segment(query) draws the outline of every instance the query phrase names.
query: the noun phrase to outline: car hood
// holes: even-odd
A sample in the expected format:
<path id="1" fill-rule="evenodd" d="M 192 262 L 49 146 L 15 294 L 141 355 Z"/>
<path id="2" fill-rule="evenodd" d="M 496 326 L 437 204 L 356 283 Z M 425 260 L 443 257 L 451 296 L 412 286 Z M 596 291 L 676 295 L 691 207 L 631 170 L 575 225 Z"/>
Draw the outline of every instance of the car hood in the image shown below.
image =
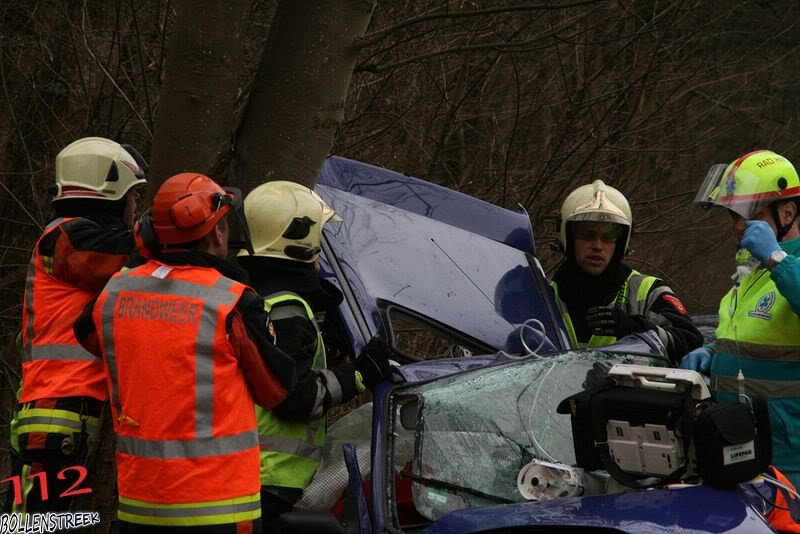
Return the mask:
<path id="1" fill-rule="evenodd" d="M 324 232 L 325 273 L 340 286 L 354 311 L 353 321 L 363 341 L 377 334 L 390 338 L 384 313 L 391 307 L 416 313 L 432 323 L 451 329 L 471 339 L 491 353 L 502 350 L 513 353 L 522 352 L 518 329 L 528 319 L 540 321 L 555 350 L 566 349 L 562 324 L 546 281 L 534 258 L 534 242 L 528 214 L 513 212 L 431 183 L 373 166 L 337 157 L 329 157 L 323 166 L 315 189 L 343 220 L 326 224 Z M 359 349 L 359 340 L 354 339 L 355 349 Z"/>

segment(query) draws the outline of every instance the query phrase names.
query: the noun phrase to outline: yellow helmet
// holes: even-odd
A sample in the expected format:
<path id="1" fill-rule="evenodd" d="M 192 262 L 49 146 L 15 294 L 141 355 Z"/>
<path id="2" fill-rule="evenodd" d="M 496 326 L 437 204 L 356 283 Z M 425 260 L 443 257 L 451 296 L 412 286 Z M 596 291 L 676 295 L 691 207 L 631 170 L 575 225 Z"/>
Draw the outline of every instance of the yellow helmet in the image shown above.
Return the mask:
<path id="1" fill-rule="evenodd" d="M 285 181 L 273 181 L 261 185 L 252 190 L 245 199 L 244 204 L 245 214 L 250 230 L 254 256 L 276 258 L 309 263 L 314 262 L 319 254 L 322 228 L 335 214 L 319 195 L 309 188 L 293 182 Z M 246 255 L 241 251 L 239 256 Z"/>
<path id="2" fill-rule="evenodd" d="M 706 207 L 719 206 L 726 208 L 749 220 L 775 201 L 800 197 L 800 179 L 792 163 L 784 157 L 770 150 L 758 150 L 742 155 L 730 164 L 718 164 L 711 167 L 694 201 Z"/>
<path id="3" fill-rule="evenodd" d="M 56 156 L 55 171 L 56 184 L 54 201 L 80 198 L 116 201 L 122 199 L 133 186 L 146 183 L 145 174 L 147 164 L 134 148 L 102 137 L 87 137 L 75 141 L 67 146 Z"/>
<path id="4" fill-rule="evenodd" d="M 567 223 L 586 221 L 618 224 L 626 227 L 625 244 L 622 253 L 628 249 L 633 223 L 632 213 L 628 202 L 624 195 L 616 189 L 606 185 L 602 180 L 594 180 L 591 184 L 578 187 L 567 196 L 561 207 L 560 230 L 559 238 L 564 251 L 568 250 L 567 229 Z"/>

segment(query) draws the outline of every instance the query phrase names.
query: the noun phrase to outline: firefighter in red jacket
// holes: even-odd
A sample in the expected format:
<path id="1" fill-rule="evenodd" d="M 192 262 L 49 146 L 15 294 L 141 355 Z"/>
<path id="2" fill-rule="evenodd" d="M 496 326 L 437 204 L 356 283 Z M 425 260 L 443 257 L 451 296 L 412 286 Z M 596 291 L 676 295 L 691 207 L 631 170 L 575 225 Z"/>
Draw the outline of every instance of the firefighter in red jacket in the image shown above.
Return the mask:
<path id="1" fill-rule="evenodd" d="M 33 512 L 66 510 L 71 500 L 59 496 L 74 483 L 74 477 L 58 479 L 58 472 L 65 467 L 83 464 L 87 455 L 87 440 L 96 428 L 102 404 L 107 397 L 101 361 L 82 347 L 74 337 L 72 325 L 86 304 L 97 295 L 109 278 L 123 266 L 135 245 L 131 230 L 136 204 L 134 188 L 145 183 L 146 163 L 132 147 L 99 137 L 79 139 L 65 148 L 56 157 L 53 208 L 56 215 L 35 244 L 26 282 L 23 307 L 22 344 L 22 379 L 18 408 L 11 430 L 13 474 L 20 475 L 25 499 L 15 510 Z M 43 471 L 47 480 L 47 499 L 40 483 L 29 477 Z M 13 506 L 14 492 L 8 492 L 4 508 L 8 511 Z"/>
<path id="2" fill-rule="evenodd" d="M 120 532 L 152 532 L 180 530 L 196 532 L 237 533 L 258 531 L 260 514 L 259 447 L 253 402 L 269 409 L 280 405 L 296 385 L 295 362 L 271 343 L 263 300 L 244 282 L 241 270 L 225 260 L 229 248 L 249 247 L 249 236 L 241 208 L 241 195 L 237 190 L 223 189 L 208 177 L 195 173 L 183 173 L 166 180 L 155 196 L 151 218 L 143 218 L 138 230 L 144 243 L 158 242 L 148 262 L 114 276 L 94 303 L 90 303 L 75 325 L 75 333 L 86 348 L 103 358 L 116 434 Z"/>

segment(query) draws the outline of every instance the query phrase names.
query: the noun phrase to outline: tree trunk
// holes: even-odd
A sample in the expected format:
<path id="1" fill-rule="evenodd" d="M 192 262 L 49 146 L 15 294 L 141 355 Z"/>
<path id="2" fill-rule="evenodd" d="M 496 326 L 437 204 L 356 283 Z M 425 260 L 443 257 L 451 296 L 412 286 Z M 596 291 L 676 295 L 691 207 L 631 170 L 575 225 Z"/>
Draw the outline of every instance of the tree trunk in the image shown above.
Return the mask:
<path id="1" fill-rule="evenodd" d="M 252 0 L 176 0 L 174 28 L 169 40 L 164 79 L 160 92 L 152 154 L 150 198 L 165 179 L 179 172 L 192 171 L 211 173 L 216 168 L 221 157 L 229 152 L 235 115 L 234 111 L 240 78 L 244 65 L 244 46 L 243 31 L 250 12 Z"/>
<path id="2" fill-rule="evenodd" d="M 262 183 L 272 180 L 289 180 L 312 186 L 320 167 L 332 146 L 337 128 L 343 119 L 345 100 L 359 49 L 357 39 L 364 34 L 374 11 L 376 0 L 322 0 L 315 2 L 300 2 L 296 0 L 280 0 L 272 24 L 266 48 L 259 67 L 237 137 L 233 165 L 237 183 L 245 192 Z"/>

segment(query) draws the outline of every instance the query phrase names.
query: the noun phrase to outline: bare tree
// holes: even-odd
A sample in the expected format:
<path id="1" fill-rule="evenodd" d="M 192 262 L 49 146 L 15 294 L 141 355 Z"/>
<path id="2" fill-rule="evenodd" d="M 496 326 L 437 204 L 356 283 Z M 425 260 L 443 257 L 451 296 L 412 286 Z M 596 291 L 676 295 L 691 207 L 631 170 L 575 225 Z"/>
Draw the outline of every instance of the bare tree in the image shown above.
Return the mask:
<path id="1" fill-rule="evenodd" d="M 224 2 L 213 0 L 175 0 L 174 25 L 167 48 L 164 78 L 158 94 L 159 105 L 155 123 L 155 137 L 153 145 L 151 179 L 156 185 L 168 177 L 179 172 L 190 171 L 209 173 L 218 166 L 221 158 L 229 152 L 232 141 L 232 131 L 235 124 L 235 110 L 240 88 L 240 76 L 243 69 L 245 45 L 243 38 L 246 24 L 250 14 L 251 0 L 232 0 Z M 150 187 L 151 195 L 157 187 Z"/>

